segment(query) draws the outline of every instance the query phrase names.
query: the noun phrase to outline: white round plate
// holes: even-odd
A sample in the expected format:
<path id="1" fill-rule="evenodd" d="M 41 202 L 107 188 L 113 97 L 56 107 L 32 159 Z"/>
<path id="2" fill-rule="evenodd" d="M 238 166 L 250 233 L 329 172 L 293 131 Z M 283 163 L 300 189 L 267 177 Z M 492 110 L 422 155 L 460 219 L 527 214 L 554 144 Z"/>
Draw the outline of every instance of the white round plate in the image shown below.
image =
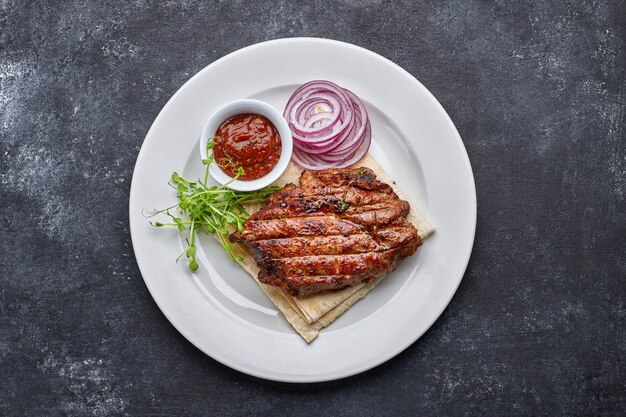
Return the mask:
<path id="1" fill-rule="evenodd" d="M 206 354 L 230 367 L 261 378 L 292 382 L 314 382 L 332 380 L 356 374 L 385 362 L 412 344 L 431 326 L 448 304 L 463 277 L 472 250 L 476 221 L 476 194 L 471 166 L 461 139 L 448 115 L 428 90 L 407 72 L 392 62 L 370 51 L 347 43 L 315 38 L 290 38 L 260 43 L 231 53 L 203 69 L 180 88 L 158 115 L 146 137 L 137 160 L 130 193 L 130 228 L 135 255 L 146 284 L 157 304 L 176 329 Z M 253 98 L 267 102 L 282 111 L 290 94 L 301 84 L 312 79 L 327 79 L 351 90 L 363 100 L 370 115 L 373 141 L 370 151 L 406 194 L 411 203 L 433 223 L 437 230 L 414 255 L 406 259 L 370 293 L 329 326 L 309 345 L 297 334 L 249 275 L 229 258 L 213 238 L 201 235 L 198 245 L 200 269 L 195 273 L 189 272 L 184 261 L 176 263 L 176 258 L 183 249 L 184 240 L 175 229 L 154 229 L 141 212 L 145 209 L 169 207 L 176 201 L 175 192 L 166 184 L 173 170 L 193 179 L 200 178 L 203 167 L 198 154 L 198 139 L 205 121 L 220 105 L 239 98 Z"/>

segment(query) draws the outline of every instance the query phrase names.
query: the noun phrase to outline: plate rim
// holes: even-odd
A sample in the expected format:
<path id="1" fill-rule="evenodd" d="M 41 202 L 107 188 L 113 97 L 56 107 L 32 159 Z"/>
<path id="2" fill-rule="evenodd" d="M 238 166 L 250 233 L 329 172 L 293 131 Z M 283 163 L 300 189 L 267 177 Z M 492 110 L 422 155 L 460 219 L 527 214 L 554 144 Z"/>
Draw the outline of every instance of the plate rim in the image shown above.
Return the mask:
<path id="1" fill-rule="evenodd" d="M 134 165 L 129 194 L 129 226 L 133 250 L 137 264 L 144 282 L 152 298 L 172 326 L 190 343 L 211 358 L 228 367 L 252 376 L 269 380 L 292 383 L 311 383 L 331 381 L 350 377 L 370 370 L 386 362 L 401 353 L 423 336 L 440 317 L 449 305 L 465 275 L 473 251 L 477 222 L 477 199 L 475 179 L 469 156 L 462 139 L 452 120 L 442 105 L 435 97 L 419 80 L 406 70 L 391 60 L 364 47 L 338 40 L 316 37 L 291 37 L 276 39 L 260 42 L 237 49 L 215 60 L 196 73 L 180 86 L 161 109 L 151 125 L 143 140 Z M 470 215 L 472 221 L 470 242 L 460 276 L 456 280 L 453 290 L 439 311 L 422 331 L 416 333 L 414 338 L 410 338 L 408 342 L 397 346 L 364 367 L 346 372 L 336 372 L 320 378 L 314 377 L 304 377 L 282 378 L 254 371 L 214 356 L 201 346 L 194 342 L 187 332 L 180 328 L 171 317 L 155 296 L 153 287 L 145 277 L 144 271 L 136 255 L 137 236 L 132 225 L 133 212 L 132 201 L 133 191 L 137 184 L 135 180 L 139 163 L 145 150 L 144 144 L 166 112 L 172 105 L 176 98 L 182 93 L 186 86 L 225 60 L 252 50 L 275 44 L 309 42 L 325 43 L 329 45 L 337 45 L 357 50 L 392 67 L 424 92 L 431 103 L 438 107 L 452 131 L 463 155 L 463 161 L 468 169 L 471 189 L 472 204 L 468 204 L 472 211 Z"/>

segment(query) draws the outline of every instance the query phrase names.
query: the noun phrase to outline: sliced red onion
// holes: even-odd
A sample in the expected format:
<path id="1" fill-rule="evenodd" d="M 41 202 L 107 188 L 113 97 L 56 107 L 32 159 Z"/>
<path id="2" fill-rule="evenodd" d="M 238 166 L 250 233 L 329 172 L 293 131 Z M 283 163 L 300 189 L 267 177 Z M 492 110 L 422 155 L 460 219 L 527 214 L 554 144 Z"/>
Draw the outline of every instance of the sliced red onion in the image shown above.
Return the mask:
<path id="1" fill-rule="evenodd" d="M 364 105 L 355 94 L 329 81 L 321 80 L 314 80 L 304 84 L 297 89 L 288 101 L 284 114 L 289 124 L 294 141 L 293 160 L 306 169 L 317 170 L 329 168 L 342 168 L 350 166 L 359 161 L 367 152 L 371 143 L 371 128 L 367 112 Z"/>
<path id="2" fill-rule="evenodd" d="M 350 158 L 343 158 L 335 159 L 331 157 L 329 158 L 303 153 L 299 149 L 294 149 L 292 157 L 296 163 L 306 169 L 313 170 L 318 170 L 330 168 L 345 168 L 353 165 L 361 159 L 367 152 L 371 143 L 371 129 L 368 121 L 363 142 L 361 142 L 358 148 Z"/>

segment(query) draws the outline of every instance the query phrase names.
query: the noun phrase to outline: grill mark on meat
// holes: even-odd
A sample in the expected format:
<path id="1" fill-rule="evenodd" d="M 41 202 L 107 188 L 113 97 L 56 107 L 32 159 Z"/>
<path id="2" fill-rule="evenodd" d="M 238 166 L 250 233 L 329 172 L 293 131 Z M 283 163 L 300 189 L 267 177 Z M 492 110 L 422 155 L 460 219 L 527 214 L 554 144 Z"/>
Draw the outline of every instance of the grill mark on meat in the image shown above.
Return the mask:
<path id="1" fill-rule="evenodd" d="M 330 169 L 316 172 L 310 171 L 304 171 L 300 178 L 300 184 L 301 188 L 309 189 L 331 187 L 354 186 L 366 190 L 380 190 L 391 194 L 395 194 L 389 185 L 377 180 L 375 174 L 369 168 L 357 168 L 355 169 Z"/>
<path id="2" fill-rule="evenodd" d="M 267 260 L 267 262 L 272 262 L 287 276 L 298 276 L 348 275 L 365 274 L 371 269 L 377 267 L 387 268 L 396 255 L 405 250 L 407 250 L 406 247 L 399 247 L 378 252 L 368 252 L 356 254 L 326 255 L 301 256 Z"/>
<path id="3" fill-rule="evenodd" d="M 388 209 L 376 210 L 367 212 L 359 213 L 346 214 L 346 218 L 356 223 L 361 224 L 370 228 L 382 227 L 387 225 L 399 217 L 408 214 L 408 211 L 398 207 L 393 207 Z"/>
<path id="4" fill-rule="evenodd" d="M 409 244 L 416 239 L 416 230 L 415 232 L 409 228 L 405 227 L 388 227 L 388 228 L 377 230 L 372 233 L 372 237 L 380 246 L 390 248 L 396 247 Z"/>
<path id="5" fill-rule="evenodd" d="M 231 235 L 231 240 L 238 242 L 246 240 L 251 241 L 266 239 L 285 238 L 295 236 L 326 236 L 339 235 L 346 236 L 357 233 L 362 233 L 363 228 L 348 220 L 325 216 L 312 216 L 306 217 L 276 219 L 245 221 L 244 232 Z"/>
<path id="6" fill-rule="evenodd" d="M 342 235 L 300 237 L 300 236 L 285 238 L 261 240 L 254 241 L 254 245 L 274 259 L 279 258 L 288 258 L 298 256 L 329 255 L 344 254 L 356 254 L 371 251 L 379 251 L 387 248 L 381 245 L 369 234 L 363 233 L 361 234 L 353 234 L 346 237 Z"/>
<path id="7" fill-rule="evenodd" d="M 302 236 L 292 236 L 284 238 L 262 239 L 254 241 L 253 245 L 267 254 L 273 259 L 325 255 L 357 254 L 367 252 L 378 252 L 401 246 L 408 243 L 416 237 L 407 227 L 396 227 L 377 230 L 374 234 L 363 233 L 346 236 L 342 235 Z"/>
<path id="8" fill-rule="evenodd" d="M 230 241 L 244 244 L 251 252 L 260 269 L 258 278 L 262 282 L 282 288 L 292 295 L 299 296 L 330 289 L 338 289 L 361 282 L 366 282 L 383 275 L 394 269 L 401 260 L 412 254 L 421 243 L 416 230 L 405 218 L 411 207 L 406 201 L 400 200 L 389 185 L 378 181 L 372 171 L 366 168 L 336 169 L 313 172 L 305 171 L 300 178 L 300 186 L 289 184 L 268 197 L 268 204 L 243 223 L 244 231 L 231 234 Z"/>
<path id="9" fill-rule="evenodd" d="M 297 204 L 288 204 L 283 206 L 279 203 L 266 206 L 264 210 L 252 219 L 255 220 L 266 220 L 287 218 L 308 217 L 312 214 L 318 215 L 323 214 L 331 215 L 334 214 L 344 214 L 348 217 L 371 212 L 378 211 L 381 218 L 385 218 L 390 217 L 389 221 L 394 220 L 399 217 L 407 215 L 410 207 L 407 202 L 399 201 L 392 203 L 380 203 L 369 205 L 351 205 L 343 200 L 332 198 L 325 198 L 315 200 L 301 201 Z M 364 217 L 363 221 L 367 222 L 368 217 Z"/>
<path id="10" fill-rule="evenodd" d="M 280 230 L 275 223 L 286 219 L 273 219 L 259 221 L 247 225 L 256 228 L 263 225 L 258 232 L 248 230 L 236 235 L 231 235 L 231 241 L 236 242 L 249 241 L 260 242 L 273 239 L 283 239 L 287 240 L 296 237 L 306 237 L 310 238 L 319 237 L 329 237 L 340 236 L 347 237 L 353 234 L 358 234 L 368 230 L 370 234 L 375 240 L 383 240 L 392 238 L 390 233 L 395 232 L 397 236 L 402 233 L 410 238 L 415 238 L 416 230 L 414 234 L 410 228 L 411 224 L 404 219 L 397 219 L 383 227 L 370 230 L 347 221 L 342 221 L 333 226 L 326 228 L 321 224 L 316 221 L 310 220 L 305 220 L 304 224 L 310 225 L 315 222 L 315 227 L 311 227 L 303 229 L 297 230 L 292 227 Z M 272 234 L 268 233 L 262 234 L 265 230 L 277 232 Z M 305 219 L 314 219 L 310 217 L 308 218 L 295 218 L 299 221 Z"/>
<path id="11" fill-rule="evenodd" d="M 291 193 L 287 193 L 279 198 L 275 198 L 271 201 L 268 201 L 268 205 L 277 202 L 281 204 L 300 204 L 304 201 L 322 198 L 331 198 L 345 201 L 353 205 L 364 205 L 395 201 L 394 196 L 390 194 L 376 191 L 361 190 L 353 187 L 348 189 L 313 189 L 310 194 L 305 195 L 297 189 Z"/>
<path id="12" fill-rule="evenodd" d="M 298 276 L 290 277 L 290 281 L 286 282 L 280 278 L 268 274 L 264 271 L 261 271 L 258 277 L 261 282 L 283 288 L 290 293 L 297 293 L 302 296 L 311 294 L 322 291 L 339 289 L 362 282 L 358 276 L 342 275 L 316 276 Z"/>

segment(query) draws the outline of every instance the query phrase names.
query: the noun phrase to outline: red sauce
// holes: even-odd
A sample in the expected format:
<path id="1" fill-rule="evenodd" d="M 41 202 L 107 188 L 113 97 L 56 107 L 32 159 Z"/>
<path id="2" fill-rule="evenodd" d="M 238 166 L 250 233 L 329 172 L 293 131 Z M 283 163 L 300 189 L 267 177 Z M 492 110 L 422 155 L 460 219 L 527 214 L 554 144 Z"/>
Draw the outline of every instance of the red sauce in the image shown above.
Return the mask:
<path id="1" fill-rule="evenodd" d="M 213 153 L 216 162 L 226 174 L 232 177 L 236 175 L 238 167 L 243 167 L 245 173 L 237 179 L 244 180 L 254 180 L 262 177 L 271 171 L 278 162 L 282 148 L 280 136 L 276 128 L 266 117 L 256 114 L 242 114 L 230 118 L 221 124 L 215 134 Z"/>

